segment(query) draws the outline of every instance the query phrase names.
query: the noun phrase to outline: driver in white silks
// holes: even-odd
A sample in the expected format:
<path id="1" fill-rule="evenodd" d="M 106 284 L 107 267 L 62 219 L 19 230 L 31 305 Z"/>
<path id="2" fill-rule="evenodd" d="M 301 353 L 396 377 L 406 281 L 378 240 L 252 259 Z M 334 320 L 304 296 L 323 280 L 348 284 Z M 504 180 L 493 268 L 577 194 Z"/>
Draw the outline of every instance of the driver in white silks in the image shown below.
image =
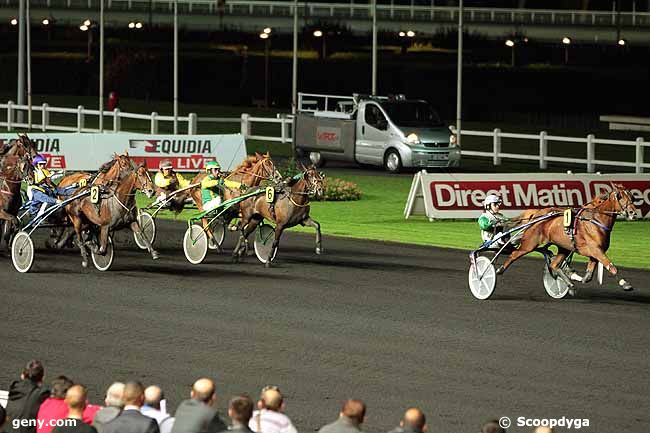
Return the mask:
<path id="1" fill-rule="evenodd" d="M 506 225 L 509 219 L 500 212 L 501 206 L 503 203 L 501 198 L 495 194 L 489 194 L 485 199 L 483 203 L 484 211 L 478 218 L 478 224 L 481 230 L 481 236 L 484 242 L 490 241 L 498 234 L 506 230 Z M 510 239 L 511 235 L 505 235 L 497 239 L 496 243 L 501 247 Z M 511 243 L 513 248 L 517 246 L 521 237 L 521 233 L 516 232 Z"/>

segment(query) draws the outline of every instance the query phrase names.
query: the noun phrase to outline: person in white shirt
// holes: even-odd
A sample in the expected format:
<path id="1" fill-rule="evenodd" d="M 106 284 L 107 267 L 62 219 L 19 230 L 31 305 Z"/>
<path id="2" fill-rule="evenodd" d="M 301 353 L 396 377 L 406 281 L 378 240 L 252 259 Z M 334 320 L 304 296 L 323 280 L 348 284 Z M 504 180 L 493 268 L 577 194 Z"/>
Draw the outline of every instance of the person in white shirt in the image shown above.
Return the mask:
<path id="1" fill-rule="evenodd" d="M 151 385 L 146 388 L 144 392 L 145 399 L 144 404 L 141 408 L 141 413 L 156 420 L 162 433 L 163 433 L 163 426 L 167 424 L 167 419 L 171 417 L 166 411 L 166 406 L 162 389 L 156 385 Z M 172 430 L 170 426 L 168 430 Z"/>
<path id="2" fill-rule="evenodd" d="M 268 386 L 263 388 L 257 405 L 259 410 L 254 411 L 253 415 L 249 422 L 249 428 L 256 433 L 298 433 L 288 416 L 283 413 L 285 406 L 283 396 L 278 387 L 274 386 Z"/>

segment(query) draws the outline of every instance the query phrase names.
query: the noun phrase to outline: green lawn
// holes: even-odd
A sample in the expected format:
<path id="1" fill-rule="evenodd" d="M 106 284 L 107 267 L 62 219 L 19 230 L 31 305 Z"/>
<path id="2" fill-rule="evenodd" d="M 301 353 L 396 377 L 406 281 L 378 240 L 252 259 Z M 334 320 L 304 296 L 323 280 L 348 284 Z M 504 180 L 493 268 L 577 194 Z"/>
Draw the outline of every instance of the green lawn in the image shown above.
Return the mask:
<path id="1" fill-rule="evenodd" d="M 343 171 L 325 170 L 327 176 L 336 177 L 355 182 L 360 186 L 363 194 L 361 200 L 352 202 L 313 202 L 311 214 L 321 225 L 324 234 L 331 235 L 462 249 L 469 250 L 476 248 L 480 242 L 478 227 L 474 221 L 441 221 L 430 222 L 424 217 L 412 217 L 406 221 L 402 215 L 411 183 L 411 176 L 350 175 Z M 646 249 L 650 225 L 649 221 L 629 222 L 618 221 L 612 235 L 612 245 L 609 252 L 610 258 L 618 265 L 641 268 L 650 268 L 650 257 L 638 253 Z M 184 220 L 196 211 L 185 210 L 177 219 Z M 299 227 L 292 230 L 313 233 L 313 229 Z"/>

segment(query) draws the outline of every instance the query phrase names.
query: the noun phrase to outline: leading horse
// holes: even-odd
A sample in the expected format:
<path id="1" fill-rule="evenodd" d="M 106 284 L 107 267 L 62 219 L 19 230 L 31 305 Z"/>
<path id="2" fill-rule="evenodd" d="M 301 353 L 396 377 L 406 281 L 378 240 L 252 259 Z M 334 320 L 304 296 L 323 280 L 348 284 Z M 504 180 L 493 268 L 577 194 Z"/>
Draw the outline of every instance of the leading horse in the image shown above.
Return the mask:
<path id="1" fill-rule="evenodd" d="M 566 256 L 574 252 L 589 258 L 590 262 L 582 281 L 587 283 L 592 277 L 595 266 L 599 261 L 613 277 L 619 274 L 618 270 L 606 254 L 610 244 L 610 238 L 617 216 L 624 216 L 629 220 L 636 219 L 637 211 L 629 191 L 622 184 L 612 184 L 612 191 L 606 196 L 593 201 L 590 205 L 580 208 L 574 217 L 573 225 L 569 230 L 574 234 L 568 234 L 562 217 L 565 209 L 557 208 L 549 208 L 539 211 L 538 216 L 551 212 L 558 213 L 555 217 L 542 220 L 532 225 L 523 232 L 519 248 L 511 253 L 509 257 L 496 272 L 501 275 L 514 261 L 537 249 L 539 245 L 551 244 L 557 246 L 558 253 L 551 263 L 551 269 L 572 286 L 570 277 L 565 273 L 561 266 Z M 618 284 L 625 290 L 632 290 L 633 286 L 621 277 Z"/>

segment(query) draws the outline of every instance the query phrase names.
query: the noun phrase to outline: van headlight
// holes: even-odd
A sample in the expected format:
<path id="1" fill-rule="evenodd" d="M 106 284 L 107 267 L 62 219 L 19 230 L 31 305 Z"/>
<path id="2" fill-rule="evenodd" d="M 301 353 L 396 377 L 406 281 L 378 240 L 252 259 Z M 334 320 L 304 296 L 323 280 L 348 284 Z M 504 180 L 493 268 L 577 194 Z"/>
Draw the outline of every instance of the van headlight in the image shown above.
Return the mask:
<path id="1" fill-rule="evenodd" d="M 414 133 L 411 133 L 406 136 L 406 143 L 410 145 L 417 145 L 421 144 L 421 140 L 419 139 L 418 135 Z"/>
<path id="2" fill-rule="evenodd" d="M 451 134 L 449 139 L 450 147 L 459 147 L 458 140 L 456 134 Z"/>

